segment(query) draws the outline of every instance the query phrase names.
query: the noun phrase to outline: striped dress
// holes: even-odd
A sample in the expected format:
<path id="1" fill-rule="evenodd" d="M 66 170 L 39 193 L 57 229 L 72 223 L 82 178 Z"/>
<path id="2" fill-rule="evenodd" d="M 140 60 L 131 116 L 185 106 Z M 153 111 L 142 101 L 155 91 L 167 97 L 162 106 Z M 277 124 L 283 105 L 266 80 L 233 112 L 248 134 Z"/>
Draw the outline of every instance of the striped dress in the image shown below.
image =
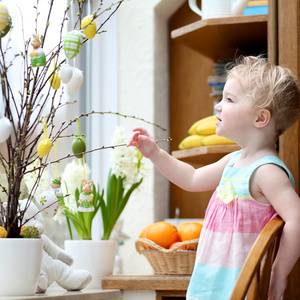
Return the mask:
<path id="1" fill-rule="evenodd" d="M 266 156 L 246 167 L 232 167 L 242 153 L 239 150 L 230 160 L 224 170 L 220 184 L 212 196 L 206 212 L 204 225 L 200 236 L 195 265 L 189 286 L 187 292 L 187 300 L 225 300 L 229 298 L 241 268 L 255 240 L 263 228 L 271 218 L 276 215 L 276 211 L 271 205 L 260 203 L 253 199 L 250 193 L 249 184 L 251 176 L 260 165 L 272 163 L 281 166 L 287 173 L 294 186 L 294 181 L 292 175 L 282 161 L 277 156 Z"/>

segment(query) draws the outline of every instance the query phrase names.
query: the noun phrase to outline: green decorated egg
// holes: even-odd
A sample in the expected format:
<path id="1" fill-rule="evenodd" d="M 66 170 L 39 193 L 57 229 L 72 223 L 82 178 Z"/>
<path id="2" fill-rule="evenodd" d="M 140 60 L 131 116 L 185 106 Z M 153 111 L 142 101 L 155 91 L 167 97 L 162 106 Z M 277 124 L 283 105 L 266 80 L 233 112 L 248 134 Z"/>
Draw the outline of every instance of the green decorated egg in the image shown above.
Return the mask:
<path id="1" fill-rule="evenodd" d="M 65 54 L 67 58 L 74 58 L 80 51 L 82 44 L 84 35 L 79 31 L 78 30 L 74 30 L 72 31 L 67 33 L 64 39 L 64 43 L 63 45 Z"/>

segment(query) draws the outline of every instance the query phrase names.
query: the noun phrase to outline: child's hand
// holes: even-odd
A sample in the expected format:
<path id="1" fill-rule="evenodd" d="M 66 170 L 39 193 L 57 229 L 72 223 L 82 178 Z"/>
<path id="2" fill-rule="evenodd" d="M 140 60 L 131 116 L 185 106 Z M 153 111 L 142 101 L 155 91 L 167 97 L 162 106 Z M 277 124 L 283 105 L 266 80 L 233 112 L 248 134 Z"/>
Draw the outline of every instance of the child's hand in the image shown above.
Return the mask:
<path id="1" fill-rule="evenodd" d="M 150 158 L 154 153 L 159 151 L 159 149 L 155 140 L 145 129 L 139 127 L 134 129 L 133 128 L 134 133 L 128 143 L 127 146 L 133 146 L 137 147 L 144 157 Z"/>
<path id="2" fill-rule="evenodd" d="M 271 275 L 269 289 L 268 296 L 268 300 L 280 300 L 285 290 L 287 284 L 287 280 L 286 279 L 284 280 L 281 278 L 276 277 L 272 271 Z"/>

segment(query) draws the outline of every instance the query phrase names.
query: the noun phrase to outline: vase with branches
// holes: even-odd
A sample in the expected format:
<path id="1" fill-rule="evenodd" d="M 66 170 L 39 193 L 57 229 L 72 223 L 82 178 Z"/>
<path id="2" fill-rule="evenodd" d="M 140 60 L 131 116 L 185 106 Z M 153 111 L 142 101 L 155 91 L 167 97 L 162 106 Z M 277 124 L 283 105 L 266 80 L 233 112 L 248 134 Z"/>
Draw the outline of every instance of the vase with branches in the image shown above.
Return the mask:
<path id="1" fill-rule="evenodd" d="M 46 13 L 47 18 L 39 18 L 41 12 L 40 0 L 36 0 L 36 4 L 32 8 L 35 13 L 35 30 L 30 36 L 26 36 L 23 29 L 23 23 L 20 28 L 14 27 L 15 21 L 9 14 L 10 5 L 16 1 L 0 1 L 0 10 L 3 17 L 0 22 L 0 74 L 1 78 L 0 101 L 0 141 L 1 145 L 0 158 L 0 176 L 4 174 L 5 180 L 0 181 L 0 197 L 0 225 L 6 232 L 6 237 L 13 238 L 20 238 L 20 229 L 25 222 L 24 215 L 33 200 L 45 169 L 51 164 L 55 164 L 75 156 L 118 146 L 126 146 L 126 144 L 108 146 L 104 146 L 74 154 L 68 153 L 61 157 L 50 160 L 49 153 L 59 139 L 68 138 L 67 132 L 70 127 L 80 119 L 95 115 L 112 114 L 119 117 L 132 118 L 143 121 L 163 129 L 160 125 L 152 123 L 138 117 L 121 114 L 117 112 L 85 112 L 68 121 L 64 121 L 56 124 L 55 119 L 57 112 L 66 106 L 73 105 L 74 101 L 63 101 L 65 93 L 77 92 L 83 79 L 80 72 L 74 67 L 68 66 L 68 61 L 78 54 L 82 46 L 92 38 L 96 38 L 105 31 L 103 27 L 117 11 L 125 0 L 119 0 L 105 7 L 103 0 L 99 0 L 98 8 L 88 16 L 84 16 L 89 0 L 69 0 L 64 10 L 60 28 L 57 33 L 58 41 L 47 53 L 42 52 L 52 27 L 54 3 L 60 2 L 56 0 L 47 1 L 48 9 Z M 25 207 L 21 210 L 19 206 L 24 176 L 33 175 L 34 180 L 26 196 L 27 201 Z M 15 53 L 11 44 L 12 40 L 21 39 L 22 49 Z M 72 86 L 69 78 L 73 74 L 81 80 Z M 101 15 L 101 25 L 96 25 L 95 21 Z M 19 67 L 17 72 L 11 70 L 14 65 Z M 22 20 L 22 12 L 19 8 L 19 16 Z M 20 82 L 20 85 L 16 88 L 15 82 Z"/>
<path id="2" fill-rule="evenodd" d="M 93 25 L 96 18 L 102 16 L 104 20 L 95 30 L 95 35 L 102 33 L 104 25 L 120 7 L 124 0 L 117 1 L 105 8 L 102 0 L 99 3 L 98 9 L 91 14 L 89 21 L 85 26 L 81 27 L 84 17 L 83 13 L 88 0 L 70 0 L 64 11 L 60 32 L 57 32 L 58 42 L 49 53 L 42 53 L 43 59 L 34 61 L 34 50 L 42 49 L 51 29 L 51 21 L 52 10 L 55 0 L 48 1 L 48 18 L 37 23 L 40 12 L 39 1 L 31 8 L 35 11 L 36 28 L 33 36 L 25 36 L 23 32 L 16 32 L 14 25 L 14 20 L 9 14 L 9 5 L 0 2 L 0 8 L 6 17 L 3 25 L 0 21 L 0 62 L 1 84 L 1 103 L 0 120 L 2 128 L 0 141 L 5 143 L 4 151 L 0 152 L 0 163 L 8 183 L 1 182 L 0 187 L 6 198 L 6 206 L 0 198 L 0 224 L 7 232 L 7 237 L 15 238 L 20 236 L 20 228 L 25 223 L 24 214 L 34 196 L 42 174 L 49 163 L 54 163 L 48 161 L 49 152 L 56 141 L 64 136 L 66 131 L 73 123 L 77 122 L 77 118 L 60 124 L 56 129 L 54 123 L 56 112 L 65 105 L 72 105 L 71 101 L 63 104 L 62 97 L 65 88 L 60 89 L 56 88 L 61 84 L 59 73 L 66 63 L 66 58 L 62 57 L 67 48 L 65 31 L 66 25 L 74 7 L 77 9 L 76 20 L 73 20 L 73 30 L 80 35 L 79 48 L 89 40 L 83 33 L 86 28 Z M 37 173 L 36 180 L 28 194 L 26 207 L 21 211 L 18 204 L 21 192 L 21 186 L 24 176 L 31 172 Z M 11 40 L 23 37 L 23 49 L 19 53 L 12 55 Z M 9 70 L 15 64 L 19 64 L 21 70 L 20 74 L 11 76 Z M 27 167 L 36 160 L 40 160 L 38 166 L 32 170 Z M 14 79 L 22 83 L 17 90 L 14 86 Z M 72 153 L 58 159 L 57 161 L 71 157 Z M 78 118 L 84 117 L 89 114 L 81 114 Z"/>

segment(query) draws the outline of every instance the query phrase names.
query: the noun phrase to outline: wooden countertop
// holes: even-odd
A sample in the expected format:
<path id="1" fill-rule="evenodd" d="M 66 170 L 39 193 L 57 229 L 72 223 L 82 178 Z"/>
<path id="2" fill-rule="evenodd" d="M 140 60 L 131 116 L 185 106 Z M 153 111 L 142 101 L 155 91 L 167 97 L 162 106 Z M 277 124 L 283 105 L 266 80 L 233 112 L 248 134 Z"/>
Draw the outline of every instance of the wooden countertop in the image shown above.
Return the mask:
<path id="1" fill-rule="evenodd" d="M 176 291 L 186 291 L 190 280 L 190 275 L 111 275 L 103 278 L 102 283 L 102 288 L 105 289 L 135 290 L 153 290 Z"/>

